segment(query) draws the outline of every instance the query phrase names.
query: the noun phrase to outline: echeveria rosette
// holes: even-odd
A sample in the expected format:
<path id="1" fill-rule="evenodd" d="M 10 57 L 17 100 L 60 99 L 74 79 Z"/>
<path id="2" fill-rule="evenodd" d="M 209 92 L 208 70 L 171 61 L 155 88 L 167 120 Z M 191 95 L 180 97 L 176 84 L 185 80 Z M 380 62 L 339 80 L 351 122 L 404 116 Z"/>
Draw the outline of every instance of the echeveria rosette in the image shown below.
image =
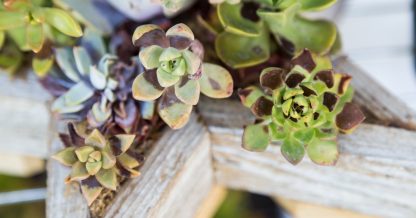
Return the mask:
<path id="1" fill-rule="evenodd" d="M 223 30 L 218 32 L 215 44 L 216 53 L 221 60 L 231 67 L 236 68 L 243 68 L 257 65 L 268 60 L 271 54 L 274 50 L 269 35 L 272 34 L 280 47 L 290 54 L 299 53 L 302 49 L 307 48 L 318 54 L 336 53 L 340 47 L 340 39 L 337 32 L 336 26 L 331 22 L 323 20 L 312 20 L 301 16 L 300 13 L 306 11 L 313 11 L 325 9 L 337 1 L 335 0 L 324 0 L 320 1 L 310 0 L 302 0 L 298 1 L 288 0 L 273 1 L 269 0 L 256 0 L 258 1 L 243 2 L 235 4 L 224 2 L 217 6 L 217 16 L 222 26 Z M 213 20 L 212 26 L 217 26 Z"/>
<path id="2" fill-rule="evenodd" d="M 197 104 L 199 100 L 200 92 L 212 98 L 224 98 L 228 97 L 232 94 L 233 84 L 232 78 L 227 70 L 217 65 L 202 62 L 204 50 L 200 42 L 194 39 L 194 35 L 190 28 L 184 24 L 178 24 L 172 27 L 165 33 L 159 26 L 151 25 L 147 25 L 139 26 L 133 34 L 133 44 L 141 48 L 139 55 L 140 60 L 146 70 L 136 77 L 132 87 L 134 98 L 141 101 L 153 101 L 158 99 L 158 112 L 160 116 L 171 128 L 176 129 L 183 127 L 187 122 L 192 111 L 192 107 Z"/>
<path id="3" fill-rule="evenodd" d="M 297 164 L 303 159 L 305 151 L 313 162 L 323 165 L 331 165 L 336 163 L 339 153 L 336 138 L 338 133 L 351 133 L 365 118 L 363 114 L 358 107 L 350 102 L 353 95 L 353 91 L 349 84 L 352 78 L 346 74 L 334 72 L 329 58 L 319 56 L 312 54 L 306 49 L 291 61 L 292 67 L 288 71 L 280 68 L 268 68 L 263 70 L 260 77 L 260 83 L 263 90 L 253 86 L 240 91 L 240 97 L 244 105 L 250 108 L 258 120 L 255 124 L 246 127 L 243 136 L 243 147 L 248 150 L 255 151 L 264 151 L 272 140 L 282 142 L 281 151 L 284 157 L 292 164 Z"/>
<path id="4" fill-rule="evenodd" d="M 36 53 L 40 52 L 47 42 L 51 42 L 57 44 L 67 44 L 73 41 L 69 37 L 80 37 L 83 33 L 81 28 L 77 21 L 69 14 L 64 10 L 56 8 L 43 6 L 41 1 L 11 0 L 4 0 L 0 6 L 0 29 L 1 35 L 5 33 L 22 51 L 32 51 Z M 48 71 L 52 65 L 53 57 L 51 56 L 39 58 L 35 56 L 33 64 L 35 72 L 40 76 L 44 76 Z"/>
<path id="5" fill-rule="evenodd" d="M 107 138 L 99 131 L 95 129 L 84 137 L 83 133 L 79 133 L 73 124 L 69 124 L 69 135 L 65 134 L 61 134 L 60 136 L 65 146 L 66 147 L 51 157 L 66 166 L 71 167 L 71 174 L 66 178 L 66 182 L 79 182 L 81 185 L 81 191 L 90 206 L 104 189 L 116 190 L 120 182 L 118 177 L 132 178 L 140 175 L 138 169 L 143 161 L 143 157 L 131 149 L 133 143 L 136 135 L 131 135 L 123 134 L 111 136 Z"/>

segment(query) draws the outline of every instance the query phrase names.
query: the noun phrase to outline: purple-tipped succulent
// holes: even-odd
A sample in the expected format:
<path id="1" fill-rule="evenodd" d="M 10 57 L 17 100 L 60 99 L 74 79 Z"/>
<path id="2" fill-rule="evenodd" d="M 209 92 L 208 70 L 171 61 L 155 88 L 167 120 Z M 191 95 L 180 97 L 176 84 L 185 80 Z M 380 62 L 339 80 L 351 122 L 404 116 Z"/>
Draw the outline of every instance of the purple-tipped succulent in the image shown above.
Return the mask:
<path id="1" fill-rule="evenodd" d="M 172 27 L 165 32 L 158 26 L 149 24 L 137 27 L 133 35 L 133 44 L 141 49 L 139 55 L 140 61 L 143 65 L 145 69 L 135 80 L 132 87 L 134 98 L 141 101 L 153 101 L 158 99 L 158 112 L 160 116 L 171 128 L 176 129 L 183 127 L 187 122 L 192 111 L 192 107 L 197 104 L 199 100 L 200 92 L 212 98 L 224 98 L 228 97 L 232 94 L 233 86 L 232 77 L 226 69 L 218 65 L 207 63 L 203 63 L 204 50 L 200 42 L 194 38 L 194 35 L 190 28 L 184 24 L 178 24 Z"/>
<path id="2" fill-rule="evenodd" d="M 339 154 L 336 138 L 338 133 L 351 133 L 365 118 L 359 107 L 350 102 L 353 95 L 353 91 L 349 84 L 351 80 L 351 76 L 341 73 L 334 72 L 329 58 L 315 55 L 306 49 L 292 60 L 290 69 L 272 68 L 264 69 L 260 76 L 260 82 L 262 89 L 253 86 L 240 90 L 239 94 L 243 104 L 251 109 L 257 120 L 256 124 L 250 125 L 245 128 L 243 136 L 243 147 L 252 151 L 264 151 L 271 141 L 282 141 L 281 151 L 284 157 L 293 164 L 299 163 L 303 158 L 306 152 L 311 160 L 317 164 L 328 165 L 335 164 Z"/>
<path id="3" fill-rule="evenodd" d="M 129 178 L 141 175 L 138 169 L 143 162 L 144 158 L 133 150 L 132 146 L 135 140 L 135 135 L 121 134 L 110 136 L 104 136 L 99 130 L 95 129 L 90 132 L 81 132 L 81 128 L 76 129 L 74 124 L 68 124 L 69 134 L 61 134 L 60 136 L 66 148 L 64 148 L 51 157 L 58 161 L 65 166 L 71 167 L 71 174 L 66 178 L 66 182 L 78 182 L 81 186 L 82 193 L 90 206 L 104 189 L 116 190 L 120 182 L 119 177 Z"/>

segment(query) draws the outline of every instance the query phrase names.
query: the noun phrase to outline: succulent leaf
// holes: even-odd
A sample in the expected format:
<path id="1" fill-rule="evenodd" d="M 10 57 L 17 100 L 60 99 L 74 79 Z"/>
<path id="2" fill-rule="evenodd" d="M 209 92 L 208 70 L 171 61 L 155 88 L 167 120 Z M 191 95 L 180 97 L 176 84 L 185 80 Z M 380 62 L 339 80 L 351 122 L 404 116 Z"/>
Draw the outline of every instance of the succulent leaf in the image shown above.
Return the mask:
<path id="1" fill-rule="evenodd" d="M 139 53 L 139 57 L 141 62 L 146 69 L 155 69 L 155 68 L 159 67 L 159 59 L 163 51 L 163 48 L 162 48 L 157 45 L 152 45 L 145 48 Z"/>
<path id="2" fill-rule="evenodd" d="M 146 101 L 150 101 L 154 100 L 158 98 L 162 95 L 164 89 L 160 85 L 157 79 L 156 69 L 152 71 L 149 71 L 142 73 L 138 76 L 135 79 L 132 86 L 133 97 L 137 100 Z"/>
<path id="3" fill-rule="evenodd" d="M 195 80 L 191 80 L 187 78 L 183 78 L 181 82 L 176 84 L 174 88 L 176 97 L 180 100 L 186 104 L 191 105 L 195 105 L 198 103 L 201 90 L 200 83 L 199 81 Z"/>
<path id="4" fill-rule="evenodd" d="M 287 161 L 294 165 L 298 164 L 303 158 L 305 154 L 305 149 L 303 144 L 298 140 L 293 137 L 289 137 L 284 140 L 283 139 L 283 143 L 281 147 L 281 152 Z"/>
<path id="5" fill-rule="evenodd" d="M 42 26 L 41 24 L 35 24 L 33 25 L 28 25 L 27 28 L 26 34 L 27 40 L 28 46 L 29 44 L 30 49 L 36 53 L 40 51 L 41 50 L 45 40 L 45 38 Z"/>
<path id="6" fill-rule="evenodd" d="M 349 133 L 353 131 L 360 124 L 364 121 L 365 117 L 364 115 L 359 108 L 359 107 L 352 103 L 346 103 L 341 113 L 337 115 L 336 120 L 336 124 L 339 129 L 343 132 L 345 133 Z"/>
<path id="7" fill-rule="evenodd" d="M 251 108 L 253 104 L 257 101 L 257 99 L 263 96 L 265 96 L 264 95 L 263 91 L 259 89 L 260 88 L 253 86 L 251 86 L 241 90 L 240 89 L 238 93 L 241 101 L 244 106 L 248 108 Z"/>
<path id="8" fill-rule="evenodd" d="M 316 138 L 310 142 L 306 147 L 307 153 L 310 159 L 314 162 L 321 165 L 334 165 L 336 162 L 338 158 L 339 154 L 338 147 L 336 142 L 337 141 L 333 139 L 331 140 L 321 140 L 318 138 Z"/>
<path id="9" fill-rule="evenodd" d="M 14 11 L 0 11 L 0 31 L 2 31 L 16 28 L 24 26 L 28 20 L 29 19 L 26 13 Z"/>
<path id="10" fill-rule="evenodd" d="M 267 90 L 267 89 L 272 91 L 277 89 L 281 87 L 283 84 L 283 78 L 285 73 L 283 69 L 279 68 L 267 68 L 263 70 L 260 76 L 260 84 L 263 88 Z"/>
<path id="11" fill-rule="evenodd" d="M 44 8 L 43 10 L 45 17 L 45 22 L 49 24 L 57 29 L 61 32 L 69 36 L 75 37 L 79 37 L 83 34 L 82 30 L 80 26 L 68 13 L 63 10 L 55 8 Z"/>
<path id="12" fill-rule="evenodd" d="M 224 3 L 217 6 L 217 13 L 220 21 L 226 31 L 234 34 L 252 37 L 259 36 L 261 33 L 263 27 L 261 22 L 254 22 L 241 16 L 242 4 L 232 4 Z"/>
<path id="13" fill-rule="evenodd" d="M 132 39 L 133 44 L 138 47 L 146 47 L 152 45 L 157 45 L 161 47 L 165 48 L 169 46 L 169 42 L 166 36 L 164 31 L 158 26 L 153 24 L 149 24 L 145 25 L 142 25 L 136 28 L 133 34 Z"/>
<path id="14" fill-rule="evenodd" d="M 313 11 L 321 10 L 325 9 L 332 6 L 332 5 L 336 3 L 337 0 L 300 0 L 300 2 L 302 6 L 302 10 L 315 10 Z"/>
<path id="15" fill-rule="evenodd" d="M 254 151 L 258 152 L 266 150 L 266 149 L 270 142 L 269 137 L 268 129 L 267 126 L 259 125 L 249 125 L 244 129 L 243 138 L 243 148 L 244 148 L 250 151 Z"/>
<path id="16" fill-rule="evenodd" d="M 102 148 L 106 145 L 106 140 L 104 136 L 102 135 L 98 129 L 94 129 L 87 137 L 85 140 L 85 144 Z"/>
<path id="17" fill-rule="evenodd" d="M 224 68 L 218 65 L 207 63 L 202 64 L 202 75 L 200 80 L 201 88 L 201 92 L 205 95 L 212 98 L 226 98 L 232 95 L 233 87 L 233 80 L 230 73 Z"/>
<path id="18" fill-rule="evenodd" d="M 182 23 L 180 23 L 173 26 L 169 29 L 167 30 L 166 35 L 168 37 L 183 37 L 188 39 L 192 41 L 193 40 L 195 39 L 192 30 L 186 25 Z"/>
<path id="19" fill-rule="evenodd" d="M 108 189 L 116 191 L 118 183 L 117 179 L 117 175 L 115 169 L 113 168 L 109 168 L 111 169 L 104 169 L 99 171 L 95 176 L 99 183 L 104 187 Z"/>
<path id="20" fill-rule="evenodd" d="M 188 122 L 190 115 L 192 111 L 192 105 L 187 105 L 182 102 L 175 96 L 173 88 L 168 88 L 159 101 L 158 112 L 163 121 L 169 125 L 173 129 L 178 129 L 184 126 Z"/>
<path id="21" fill-rule="evenodd" d="M 84 163 L 78 161 L 72 165 L 72 167 L 70 175 L 68 178 L 68 181 L 80 181 L 85 179 L 89 177 L 88 171 L 87 171 Z"/>
<path id="22" fill-rule="evenodd" d="M 78 160 L 83 163 L 87 162 L 88 159 L 90 154 L 93 152 L 94 152 L 94 148 L 90 146 L 83 146 L 76 149 L 75 148 L 75 153 L 77 157 Z"/>
<path id="23" fill-rule="evenodd" d="M 52 67 L 54 62 L 54 56 L 42 59 L 34 57 L 32 61 L 32 67 L 37 76 L 41 78 L 45 77 Z"/>
<path id="24" fill-rule="evenodd" d="M 93 66 L 92 61 L 87 51 L 84 47 L 75 47 L 73 50 L 73 54 L 76 66 L 78 70 L 81 75 L 88 75 L 90 71 L 90 66 Z"/>
<path id="25" fill-rule="evenodd" d="M 91 177 L 81 181 L 81 190 L 84 197 L 87 201 L 88 205 L 90 206 L 99 195 L 102 192 L 103 188 L 96 178 L 91 176 Z"/>
<path id="26" fill-rule="evenodd" d="M 68 147 L 70 148 L 66 148 L 60 151 L 51 157 L 54 159 L 58 161 L 62 164 L 66 166 L 71 166 L 77 162 L 77 158 L 74 151 L 76 149 L 72 147 Z"/>

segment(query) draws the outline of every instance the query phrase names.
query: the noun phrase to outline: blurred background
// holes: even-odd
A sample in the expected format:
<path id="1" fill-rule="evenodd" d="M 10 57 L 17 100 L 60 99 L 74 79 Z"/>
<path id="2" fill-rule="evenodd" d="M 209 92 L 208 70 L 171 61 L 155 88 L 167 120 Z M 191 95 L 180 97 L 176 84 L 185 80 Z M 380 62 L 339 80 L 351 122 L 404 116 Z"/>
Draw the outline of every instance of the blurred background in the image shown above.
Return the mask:
<path id="1" fill-rule="evenodd" d="M 344 53 L 355 63 L 369 73 L 373 78 L 384 86 L 393 94 L 407 103 L 416 110 L 416 85 L 414 37 L 415 25 L 414 6 L 412 0 L 342 0 L 325 14 L 317 15 L 328 17 L 337 23 L 343 39 Z M 18 151 L 11 149 L 3 152 L 0 147 L 0 218 L 26 217 L 31 218 L 45 217 L 46 175 L 44 171 L 45 165 L 43 150 L 35 148 L 32 157 L 18 155 Z M 236 191 L 228 191 L 222 190 L 221 199 L 226 199 L 214 217 L 220 218 L 237 217 L 296 217 L 300 218 L 321 217 L 366 217 L 354 213 L 291 201 L 283 199 L 272 199 L 258 195 Z M 48 118 L 39 117 L 35 114 L 28 114 L 28 118 L 35 119 L 45 122 Z M 11 117 L 2 117 L 0 121 L 5 122 Z M 12 119 L 19 119 L 24 121 L 25 117 L 12 117 Z M 19 139 L 23 143 L 32 144 L 23 139 Z"/>

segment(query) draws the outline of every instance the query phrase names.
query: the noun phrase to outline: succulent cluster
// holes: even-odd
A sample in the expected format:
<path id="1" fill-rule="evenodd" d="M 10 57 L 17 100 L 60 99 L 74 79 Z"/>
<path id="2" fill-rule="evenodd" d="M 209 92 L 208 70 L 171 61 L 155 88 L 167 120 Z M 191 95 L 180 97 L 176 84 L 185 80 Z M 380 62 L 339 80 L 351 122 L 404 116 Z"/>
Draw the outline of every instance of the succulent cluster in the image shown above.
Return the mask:
<path id="1" fill-rule="evenodd" d="M 202 23 L 207 29 L 215 35 L 215 48 L 217 56 L 225 63 L 233 68 L 244 68 L 254 66 L 266 62 L 275 51 L 277 47 L 292 55 L 301 51 L 302 49 L 307 48 L 316 53 L 320 54 L 324 54 L 337 52 L 340 46 L 340 41 L 336 27 L 333 23 L 323 20 L 314 20 L 302 17 L 300 12 L 321 10 L 331 6 L 336 0 L 317 1 L 313 0 L 303 0 L 299 1 L 287 0 L 266 0 L 244 1 L 223 1 L 212 0 L 211 2 L 216 4 L 216 10 L 211 11 L 211 15 L 201 17 Z M 269 35 L 273 35 L 274 41 Z"/>
<path id="2" fill-rule="evenodd" d="M 81 190 L 89 206 L 97 198 L 104 188 L 112 190 L 116 190 L 120 182 L 119 178 L 130 178 L 140 175 L 138 168 L 143 162 L 143 157 L 131 149 L 135 139 L 135 135 L 123 134 L 114 135 L 108 138 L 104 137 L 100 131 L 96 129 L 88 133 L 75 128 L 74 124 L 68 124 L 69 134 L 61 134 L 60 136 L 66 148 L 65 148 L 54 155 L 53 158 L 57 160 L 64 165 L 71 167 L 71 174 L 66 178 L 66 182 L 79 182 L 81 185 Z"/>
<path id="3" fill-rule="evenodd" d="M 131 87 L 133 80 L 140 69 L 137 58 L 133 59 L 131 65 L 126 64 L 119 60 L 117 56 L 108 53 L 101 37 L 97 32 L 87 29 L 80 46 L 72 48 L 62 48 L 56 49 L 56 61 L 59 68 L 54 68 L 50 74 L 41 81 L 45 88 L 57 97 L 52 106 L 52 111 L 59 114 L 62 118 L 80 121 L 86 120 L 90 126 L 95 128 L 102 127 L 106 129 L 115 125 L 122 128 L 126 132 L 131 132 L 135 130 L 139 117 L 144 119 L 153 120 L 154 108 L 153 103 L 139 103 L 140 107 L 134 101 L 131 96 Z"/>
<path id="4" fill-rule="evenodd" d="M 349 133 L 363 121 L 365 117 L 358 107 L 351 103 L 353 91 L 349 84 L 351 79 L 350 75 L 334 72 L 329 58 L 318 56 L 313 54 L 306 49 L 291 61 L 291 68 L 287 70 L 280 68 L 270 68 L 264 69 L 260 76 L 260 83 L 263 90 L 256 87 L 249 87 L 238 92 L 243 104 L 250 109 L 257 118 L 256 124 L 250 125 L 245 128 L 243 136 L 243 147 L 248 150 L 255 151 L 264 151 L 271 141 L 282 141 L 281 151 L 284 157 L 292 164 L 297 164 L 304 158 L 305 150 L 311 160 L 317 164 L 328 165 L 334 164 L 338 158 L 339 153 L 336 141 L 338 132 Z"/>
<path id="5" fill-rule="evenodd" d="M 51 3 L 49 1 L 5 0 L 0 6 L 0 43 L 7 35 L 8 41 L 6 47 L 0 50 L 2 57 L 11 52 L 14 54 L 19 51 L 32 51 L 38 54 L 43 49 L 50 50 L 49 43 L 64 44 L 68 44 L 72 42 L 71 37 L 80 37 L 83 33 L 81 28 L 77 21 L 69 14 L 65 11 L 61 9 L 50 7 Z M 47 55 L 35 56 L 32 64 L 36 72 L 43 77 L 52 65 L 53 57 Z M 7 63 L 7 60 L 0 60 L 0 66 L 12 71 L 17 69 L 20 65 L 21 61 L 13 61 L 13 63 Z"/>
<path id="6" fill-rule="evenodd" d="M 187 122 L 193 106 L 197 104 L 199 100 L 200 92 L 212 98 L 224 98 L 228 97 L 232 94 L 233 86 L 233 82 L 231 76 L 227 70 L 220 66 L 208 63 L 203 63 L 204 48 L 194 37 L 194 35 L 190 28 L 184 24 L 178 24 L 172 27 L 165 32 L 158 26 L 149 24 L 137 27 L 133 35 L 133 44 L 141 49 L 139 56 L 140 60 L 146 70 L 137 77 L 133 84 L 132 89 L 134 98 L 141 101 L 153 101 L 159 98 L 158 105 L 158 112 L 160 116 L 171 128 L 176 129 L 183 127 Z"/>

